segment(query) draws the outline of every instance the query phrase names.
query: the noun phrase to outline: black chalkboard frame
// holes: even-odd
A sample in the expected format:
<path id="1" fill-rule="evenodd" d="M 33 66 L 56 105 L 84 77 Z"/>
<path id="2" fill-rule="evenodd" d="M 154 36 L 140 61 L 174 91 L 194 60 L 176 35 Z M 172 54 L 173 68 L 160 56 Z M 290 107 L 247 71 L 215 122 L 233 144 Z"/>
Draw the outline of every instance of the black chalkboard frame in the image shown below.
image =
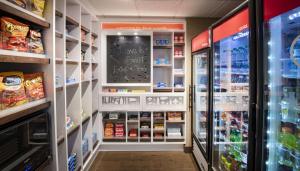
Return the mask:
<path id="1" fill-rule="evenodd" d="M 103 79 L 102 84 L 104 86 L 116 86 L 133 87 L 131 86 L 138 87 L 151 87 L 153 82 L 153 34 L 152 32 L 148 31 L 139 32 L 138 35 L 135 35 L 134 32 L 125 33 L 119 30 L 117 31 L 107 31 L 103 33 L 102 34 L 102 41 L 101 43 L 103 48 L 101 51 L 101 56 L 103 56 L 102 60 L 101 60 L 104 65 L 101 66 L 103 66 L 101 70 L 102 72 L 101 74 Z M 138 36 L 145 36 L 149 37 L 149 53 L 150 51 L 149 58 L 149 80 L 146 82 L 112 82 L 108 81 L 107 75 L 108 71 L 107 61 L 108 59 L 107 48 L 107 37 L 110 36 L 129 36 L 133 37 Z M 119 32 L 122 32 L 122 35 L 118 35 Z"/>

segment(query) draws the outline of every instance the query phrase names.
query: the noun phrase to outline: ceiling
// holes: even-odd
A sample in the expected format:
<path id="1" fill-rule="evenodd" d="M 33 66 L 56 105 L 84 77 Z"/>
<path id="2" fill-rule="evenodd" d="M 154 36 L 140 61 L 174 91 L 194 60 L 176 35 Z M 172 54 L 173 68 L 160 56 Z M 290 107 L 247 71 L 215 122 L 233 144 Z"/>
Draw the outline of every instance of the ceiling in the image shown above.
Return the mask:
<path id="1" fill-rule="evenodd" d="M 89 6 L 91 6 L 98 16 L 114 16 L 121 17 L 119 16 L 146 17 L 208 17 L 221 17 L 240 4 L 244 0 L 82 0 L 88 2 Z"/>

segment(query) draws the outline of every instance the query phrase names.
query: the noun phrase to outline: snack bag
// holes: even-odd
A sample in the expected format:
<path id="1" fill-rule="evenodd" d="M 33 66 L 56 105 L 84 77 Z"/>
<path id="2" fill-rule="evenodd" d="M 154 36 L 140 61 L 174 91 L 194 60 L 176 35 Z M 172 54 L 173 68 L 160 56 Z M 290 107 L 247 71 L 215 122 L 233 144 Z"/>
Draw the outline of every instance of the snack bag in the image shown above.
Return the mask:
<path id="1" fill-rule="evenodd" d="M 26 9 L 27 5 L 28 1 L 27 3 L 27 0 L 7 0 L 10 2 L 25 9 Z"/>
<path id="2" fill-rule="evenodd" d="M 33 30 L 30 30 L 29 35 L 30 42 L 29 43 L 29 48 L 31 53 L 43 54 L 44 52 L 43 44 L 41 38 L 41 33 L 37 31 Z"/>
<path id="3" fill-rule="evenodd" d="M 9 34 L 9 37 L 18 37 L 25 38 L 27 35 L 29 30 L 29 26 L 11 18 L 7 17 L 1 17 L 1 31 L 2 31 Z"/>
<path id="4" fill-rule="evenodd" d="M 24 84 L 27 97 L 29 100 L 30 101 L 38 100 L 44 98 L 45 98 L 44 88 L 43 83 L 43 73 L 35 73 L 31 74 L 24 74 Z"/>
<path id="5" fill-rule="evenodd" d="M 25 52 L 29 51 L 28 50 L 28 42 L 26 38 L 18 37 L 9 37 L 7 41 L 6 42 L 6 48 L 4 49 L 11 50 Z"/>
<path id="6" fill-rule="evenodd" d="M 23 81 L 24 80 L 23 73 L 21 72 L 4 72 L 0 73 L 0 109 L 2 110 L 16 106 L 24 104 L 28 102 L 25 92 Z"/>
<path id="7" fill-rule="evenodd" d="M 31 3 L 31 8 L 32 12 L 42 17 L 43 17 L 43 14 L 45 6 L 45 0 L 32 0 Z"/>

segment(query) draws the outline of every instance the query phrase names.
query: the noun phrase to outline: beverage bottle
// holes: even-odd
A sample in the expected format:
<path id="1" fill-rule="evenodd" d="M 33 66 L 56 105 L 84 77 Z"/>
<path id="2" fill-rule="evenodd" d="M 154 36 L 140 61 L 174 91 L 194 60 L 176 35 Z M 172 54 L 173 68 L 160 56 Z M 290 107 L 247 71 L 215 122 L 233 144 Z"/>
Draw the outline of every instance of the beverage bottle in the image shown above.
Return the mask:
<path id="1" fill-rule="evenodd" d="M 296 107 L 297 105 L 297 100 L 295 96 L 296 94 L 293 90 L 293 88 L 284 87 L 283 92 L 284 96 L 281 102 L 281 113 L 282 121 L 287 122 L 293 122 L 296 115 L 295 105 Z"/>

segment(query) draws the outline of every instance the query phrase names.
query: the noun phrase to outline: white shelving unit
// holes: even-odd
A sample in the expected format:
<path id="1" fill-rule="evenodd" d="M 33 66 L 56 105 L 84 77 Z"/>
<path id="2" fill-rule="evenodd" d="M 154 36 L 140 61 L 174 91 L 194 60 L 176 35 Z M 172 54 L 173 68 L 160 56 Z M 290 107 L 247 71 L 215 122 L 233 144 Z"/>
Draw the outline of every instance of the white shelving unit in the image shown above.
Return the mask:
<path id="1" fill-rule="evenodd" d="M 185 79 L 185 67 L 186 63 L 185 56 L 185 34 L 184 30 L 138 30 L 111 30 L 102 30 L 101 37 L 101 49 L 105 49 L 101 53 L 101 59 L 102 63 L 106 63 L 106 35 L 117 35 L 117 33 L 124 33 L 124 35 L 151 35 L 151 83 L 106 83 L 106 67 L 101 68 L 101 81 L 100 104 L 99 108 L 102 113 L 102 120 L 101 124 L 102 134 L 102 142 L 99 150 L 117 151 L 120 150 L 176 150 L 184 149 L 182 145 L 186 143 L 186 108 Z M 106 131 L 106 124 L 111 123 L 114 125 L 119 122 L 123 124 L 125 133 L 123 137 L 107 136 Z M 158 112 L 162 112 L 164 117 L 162 121 L 163 129 L 157 129 L 153 127 L 156 122 L 153 116 Z M 182 119 L 178 121 L 169 121 L 167 118 L 167 112 L 180 112 L 182 115 Z M 149 124 L 149 128 L 142 128 L 143 118 L 140 116 L 145 112 L 150 112 Z M 168 128 L 180 128 L 180 136 L 172 137 L 168 136 Z M 117 113 L 124 116 L 122 119 L 109 119 L 110 113 Z M 175 42 L 174 35 L 183 36 L 182 42 Z M 129 135 L 131 129 L 136 129 L 137 133 L 136 137 Z M 180 55 L 174 56 L 176 47 L 183 51 Z M 163 82 L 167 84 L 165 87 L 156 87 L 157 82 Z M 137 120 L 129 120 L 130 115 L 138 115 Z M 175 87 L 175 82 L 181 80 L 182 87 Z M 182 73 L 174 73 L 175 69 L 181 69 Z M 143 138 L 142 132 L 146 132 L 149 136 Z M 163 133 L 163 136 L 155 136 L 154 133 Z"/>

